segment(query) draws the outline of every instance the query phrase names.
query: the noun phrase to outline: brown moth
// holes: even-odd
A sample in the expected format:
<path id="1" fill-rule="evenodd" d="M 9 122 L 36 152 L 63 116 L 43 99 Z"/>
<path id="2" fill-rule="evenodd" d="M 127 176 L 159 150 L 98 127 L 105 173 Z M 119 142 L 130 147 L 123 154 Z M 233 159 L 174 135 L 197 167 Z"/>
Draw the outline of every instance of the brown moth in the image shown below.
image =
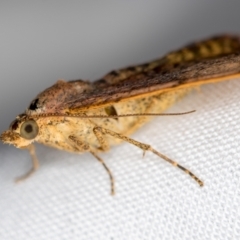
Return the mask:
<path id="1" fill-rule="evenodd" d="M 18 115 L 7 130 L 1 134 L 0 139 L 5 143 L 12 144 L 18 148 L 28 148 L 32 157 L 33 165 L 31 170 L 17 180 L 23 180 L 32 174 L 38 167 L 38 162 L 33 145 L 36 142 L 67 151 L 80 153 L 89 152 L 102 164 L 108 173 L 111 181 L 111 194 L 115 192 L 113 175 L 105 163 L 97 154 L 109 150 L 110 147 L 123 141 L 130 143 L 140 148 L 144 151 L 150 151 L 182 170 L 193 178 L 201 187 L 204 183 L 189 170 L 154 149 L 150 145 L 139 142 L 128 136 L 154 116 L 164 115 L 163 111 L 185 95 L 193 88 L 200 85 L 240 77 L 240 36 L 222 35 L 189 45 L 177 51 L 172 52 L 157 60 L 145 64 L 129 67 L 111 72 L 99 80 L 92 82 L 77 80 L 65 82 L 61 80 L 38 95 L 31 103 L 25 113 Z"/>

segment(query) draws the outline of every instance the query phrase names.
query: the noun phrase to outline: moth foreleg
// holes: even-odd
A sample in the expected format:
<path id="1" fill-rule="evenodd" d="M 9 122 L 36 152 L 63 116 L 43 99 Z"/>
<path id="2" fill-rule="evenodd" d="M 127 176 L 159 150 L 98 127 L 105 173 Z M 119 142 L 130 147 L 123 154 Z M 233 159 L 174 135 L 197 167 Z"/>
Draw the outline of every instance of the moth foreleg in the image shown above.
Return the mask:
<path id="1" fill-rule="evenodd" d="M 99 151 L 100 150 L 105 151 L 109 150 L 110 147 L 109 146 L 108 142 L 106 141 L 106 137 L 105 139 L 103 132 L 102 134 L 102 130 L 101 132 L 98 127 L 94 127 L 93 130 L 94 133 L 100 145 Z"/>
<path id="2" fill-rule="evenodd" d="M 79 151 L 87 151 L 91 153 L 103 166 L 104 168 L 107 172 L 109 176 L 111 185 L 111 195 L 114 195 L 115 193 L 115 185 L 113 176 L 110 169 L 108 167 L 104 161 L 104 160 L 99 157 L 94 151 L 90 149 L 89 145 L 82 142 L 78 140 L 76 136 L 69 136 L 69 139 L 74 142 Z"/>
<path id="3" fill-rule="evenodd" d="M 75 145 L 74 146 L 77 151 L 81 152 L 85 152 L 87 151 L 88 153 L 90 148 L 89 145 L 79 140 L 78 139 L 76 136 L 70 135 L 69 138 Z"/>
<path id="4" fill-rule="evenodd" d="M 107 134 L 125 141 L 136 146 L 140 148 L 145 152 L 146 151 L 150 151 L 157 155 L 174 166 L 177 167 L 189 175 L 201 186 L 205 185 L 204 184 L 198 177 L 189 170 L 182 166 L 176 162 L 152 148 L 150 145 L 139 142 L 133 139 L 123 135 L 102 127 L 95 127 L 104 134 Z"/>
<path id="5" fill-rule="evenodd" d="M 26 149 L 28 149 L 32 159 L 32 167 L 27 173 L 22 176 L 19 177 L 15 179 L 15 182 L 19 183 L 20 182 L 26 179 L 32 175 L 39 167 L 39 162 L 36 156 L 35 149 L 34 145 L 32 144 L 26 147 Z"/>

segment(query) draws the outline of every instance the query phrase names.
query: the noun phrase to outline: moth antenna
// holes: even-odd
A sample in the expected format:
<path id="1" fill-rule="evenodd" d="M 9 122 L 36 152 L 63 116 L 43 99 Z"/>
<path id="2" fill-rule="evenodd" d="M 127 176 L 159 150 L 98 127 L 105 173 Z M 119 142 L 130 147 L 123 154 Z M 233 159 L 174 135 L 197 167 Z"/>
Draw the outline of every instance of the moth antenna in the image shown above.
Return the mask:
<path id="1" fill-rule="evenodd" d="M 189 114 L 197 111 L 195 110 L 191 110 L 191 111 L 176 113 L 147 113 L 131 114 L 113 115 L 110 116 L 106 115 L 89 115 L 91 116 L 84 114 L 68 114 L 70 113 L 62 114 L 53 113 L 43 114 L 39 114 L 28 118 L 39 118 L 56 117 L 65 117 L 82 118 L 118 118 L 138 116 L 173 116 Z"/>

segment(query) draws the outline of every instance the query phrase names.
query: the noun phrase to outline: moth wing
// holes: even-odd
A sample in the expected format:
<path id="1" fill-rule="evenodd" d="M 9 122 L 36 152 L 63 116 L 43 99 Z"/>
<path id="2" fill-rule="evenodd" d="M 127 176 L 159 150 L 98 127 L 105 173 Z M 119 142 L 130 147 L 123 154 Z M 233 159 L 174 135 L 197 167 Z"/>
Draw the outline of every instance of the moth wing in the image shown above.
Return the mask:
<path id="1" fill-rule="evenodd" d="M 93 83 L 93 91 L 88 94 L 82 95 L 69 106 L 70 109 L 85 109 L 91 107 L 101 107 L 104 105 L 109 105 L 115 102 L 123 101 L 144 96 L 144 95 L 157 94 L 162 92 L 171 91 L 177 88 L 181 88 L 195 86 L 234 78 L 239 76 L 240 70 L 239 64 L 240 42 L 240 37 L 232 35 L 220 35 L 198 42 L 190 44 L 176 51 L 172 52 L 161 58 L 149 63 L 135 66 L 131 66 L 117 71 L 112 71 L 101 79 Z"/>
<path id="2" fill-rule="evenodd" d="M 90 108 L 98 108 L 118 102 L 141 97 L 145 95 L 152 95 L 181 88 L 195 86 L 220 81 L 237 77 L 240 75 L 240 39 L 238 36 L 222 35 L 191 44 L 176 51 L 172 52 L 161 58 L 150 63 L 129 67 L 116 71 L 112 71 L 101 79 L 91 83 L 91 82 L 80 80 L 71 81 L 67 82 L 63 81 L 59 81 L 55 84 L 38 95 L 31 103 L 27 111 L 31 115 L 42 113 L 65 113 L 73 110 L 84 111 Z"/>
<path id="3" fill-rule="evenodd" d="M 181 64 L 179 66 L 175 67 L 168 71 L 162 72 L 153 71 L 135 75 L 112 85 L 108 84 L 102 85 L 99 88 L 97 82 L 94 83 L 94 87 L 90 94 L 83 94 L 77 99 L 69 105 L 69 109 L 84 109 L 101 107 L 105 105 L 109 105 L 117 102 L 126 101 L 130 99 L 143 97 L 144 95 L 148 96 L 157 94 L 168 91 L 172 91 L 180 88 L 191 87 L 235 78 L 240 77 L 240 53 L 226 55 L 226 56 Z"/>

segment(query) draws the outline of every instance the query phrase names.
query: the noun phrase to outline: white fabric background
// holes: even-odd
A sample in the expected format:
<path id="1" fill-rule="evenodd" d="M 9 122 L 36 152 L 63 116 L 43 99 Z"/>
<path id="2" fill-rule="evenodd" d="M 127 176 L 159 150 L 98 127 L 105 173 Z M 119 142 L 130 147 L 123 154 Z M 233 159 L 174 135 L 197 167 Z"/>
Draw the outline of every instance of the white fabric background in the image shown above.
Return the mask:
<path id="1" fill-rule="evenodd" d="M 202 189 L 188 176 L 151 153 L 142 158 L 142 151 L 128 144 L 124 144 L 114 147 L 109 153 L 101 154 L 115 176 L 117 193 L 114 198 L 109 195 L 110 188 L 108 176 L 102 166 L 89 154 L 75 155 L 37 145 L 37 153 L 41 166 L 38 172 L 24 183 L 17 185 L 13 182 L 14 178 L 26 172 L 30 167 L 29 153 L 0 144 L 0 240 L 47 239 L 82 239 L 148 239 L 240 239 L 240 192 L 239 188 L 240 168 L 240 132 L 239 121 L 240 79 L 201 87 L 201 91 L 194 91 L 171 108 L 168 112 L 180 112 L 196 109 L 197 112 L 183 116 L 157 117 L 132 136 L 136 139 L 149 144 L 190 169 L 206 183 Z M 38 92 L 53 84 L 59 78 L 71 79 L 84 78 L 95 79 L 112 69 L 156 58 L 191 41 L 222 32 L 239 32 L 239 2 L 218 1 L 218 7 L 215 1 L 173 0 L 126 2 L 112 4 L 106 0 L 96 5 L 81 1 L 72 1 L 72 4 L 62 1 L 43 3 L 30 1 L 2 2 L 0 10 L 1 33 L 0 46 L 1 50 L 0 59 L 0 87 L 1 131 L 5 130 L 17 114 L 23 111 Z"/>

